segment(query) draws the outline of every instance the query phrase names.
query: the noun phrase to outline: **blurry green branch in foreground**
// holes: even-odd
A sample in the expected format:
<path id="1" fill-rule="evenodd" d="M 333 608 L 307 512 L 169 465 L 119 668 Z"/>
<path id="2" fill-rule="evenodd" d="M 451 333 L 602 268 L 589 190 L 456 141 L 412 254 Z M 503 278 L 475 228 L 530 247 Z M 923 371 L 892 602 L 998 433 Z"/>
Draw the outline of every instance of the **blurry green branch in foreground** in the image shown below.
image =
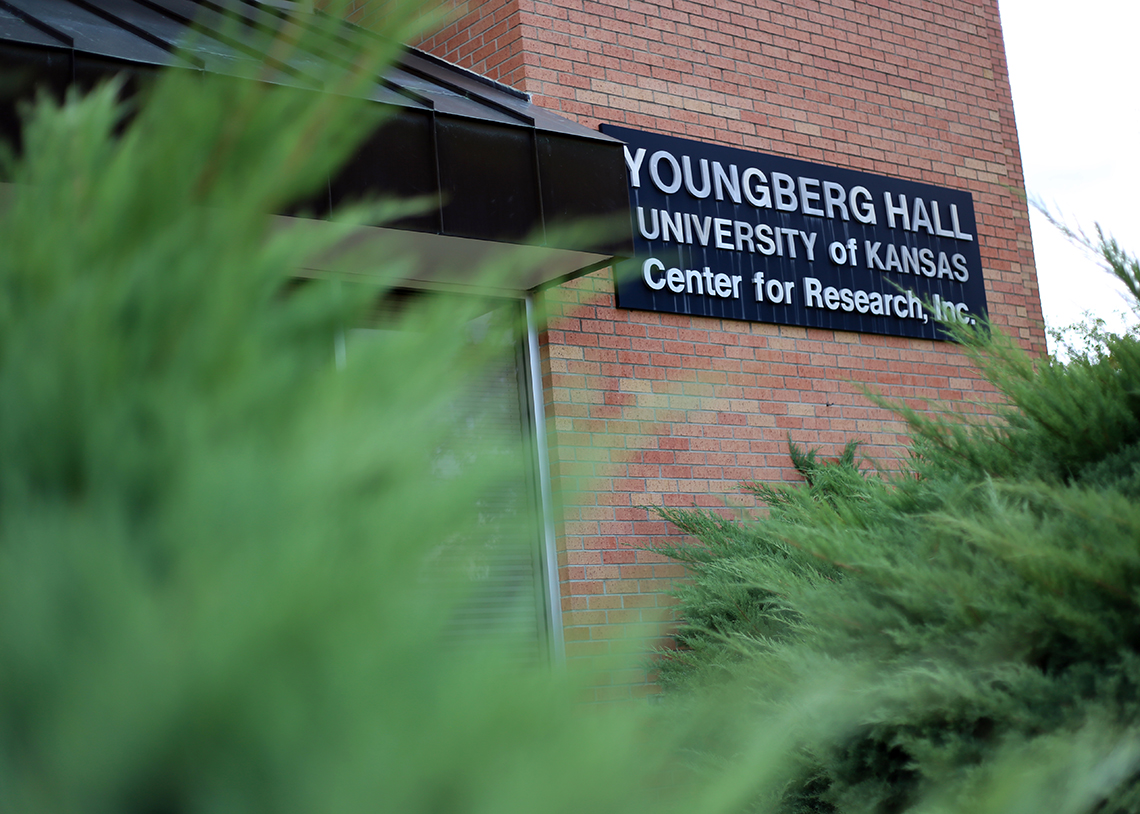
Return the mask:
<path id="1" fill-rule="evenodd" d="M 272 231 L 269 216 L 312 192 L 378 122 L 378 107 L 353 95 L 396 53 L 374 39 L 342 41 L 344 69 L 326 76 L 326 94 L 187 71 L 166 71 L 127 118 L 113 85 L 58 106 L 45 98 L 28 114 L 24 153 L 6 175 L 12 184 L 0 220 L 0 810 L 7 812 L 504 812 L 716 810 L 741 795 L 739 787 L 686 784 L 674 759 L 679 738 L 637 713 L 590 716 L 544 668 L 511 662 L 509 646 L 449 636 L 451 620 L 463 601 L 464 571 L 479 555 L 481 497 L 515 466 L 462 437 L 447 417 L 470 374 L 497 361 L 497 341 L 473 349 L 462 326 L 481 317 L 479 303 L 424 301 L 373 341 L 350 344 L 343 370 L 334 363 L 334 346 L 345 327 L 365 324 L 375 301 L 398 280 L 396 260 L 370 284 L 295 283 L 296 274 L 356 222 L 373 222 L 384 206 L 341 212 L 328 230 Z M 395 7 L 384 35 L 396 43 L 406 34 Z M 264 46 L 283 62 L 294 45 L 281 38 Z"/>

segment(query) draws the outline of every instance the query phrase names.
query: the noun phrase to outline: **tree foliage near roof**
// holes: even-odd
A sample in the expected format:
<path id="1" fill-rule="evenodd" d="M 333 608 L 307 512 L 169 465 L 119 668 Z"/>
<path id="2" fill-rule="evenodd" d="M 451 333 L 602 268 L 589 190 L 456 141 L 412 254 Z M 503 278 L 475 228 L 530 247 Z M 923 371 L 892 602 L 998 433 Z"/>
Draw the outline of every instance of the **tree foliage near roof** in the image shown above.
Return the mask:
<path id="1" fill-rule="evenodd" d="M 804 682 L 822 674 L 847 676 L 858 709 L 856 725 L 842 737 L 822 739 L 804 751 L 802 768 L 783 797 L 784 811 L 892 812 L 927 809 L 954 787 L 963 811 L 986 808 L 964 791 L 993 779 L 993 761 L 1083 737 L 1093 727 L 1110 747 L 1100 753 L 1101 786 L 1077 810 L 1140 812 L 1140 771 L 1135 747 L 1140 729 L 1140 343 L 1135 336 L 1096 335 L 1097 344 L 1066 362 L 1029 358 L 1004 338 L 961 333 L 965 347 L 1006 402 L 992 422 L 981 423 L 894 407 L 910 423 L 913 456 L 904 470 L 887 475 L 858 467 L 854 445 L 832 462 L 792 447 L 793 460 L 807 483 L 796 487 L 747 486 L 770 506 L 767 518 L 734 522 L 707 512 L 667 510 L 660 512 L 698 542 L 669 547 L 667 553 L 691 565 L 694 580 L 681 590 L 681 649 L 665 654 L 661 680 L 677 691 L 743 680 L 761 709 L 780 708 Z M 1098 245 L 1112 271 L 1135 293 L 1140 276 L 1137 260 L 1106 239 Z M 1112 753 L 1118 770 L 1103 770 Z"/>
<path id="2" fill-rule="evenodd" d="M 703 786 L 681 782 L 673 760 L 680 737 L 632 712 L 601 719 L 571 705 L 572 694 L 540 665 L 520 664 L 503 636 L 456 642 L 452 623 L 485 570 L 485 494 L 522 464 L 458 437 L 449 413 L 467 378 L 497 360 L 494 341 L 473 349 L 462 326 L 483 314 L 474 298 L 415 307 L 377 342 L 350 348 L 343 367 L 335 363 L 337 339 L 400 279 L 397 257 L 371 283 L 296 282 L 316 257 L 360 221 L 372 222 L 386 207 L 369 205 L 340 213 L 327 229 L 275 231 L 269 215 L 309 195 L 376 124 L 378 111 L 353 93 L 373 80 L 396 48 L 371 39 L 338 41 L 348 68 L 329 72 L 323 93 L 182 71 L 165 73 L 128 114 L 112 85 L 59 104 L 45 97 L 28 113 L 24 154 L 11 166 L 0 221 L 0 808 L 5 812 L 443 812 L 720 811 L 740 793 L 731 783 Z M 315 15 L 313 37 L 340 35 L 335 17 Z M 287 31 L 263 45 L 281 61 L 293 46 Z M 389 6 L 388 23 L 415 16 L 414 2 Z"/>

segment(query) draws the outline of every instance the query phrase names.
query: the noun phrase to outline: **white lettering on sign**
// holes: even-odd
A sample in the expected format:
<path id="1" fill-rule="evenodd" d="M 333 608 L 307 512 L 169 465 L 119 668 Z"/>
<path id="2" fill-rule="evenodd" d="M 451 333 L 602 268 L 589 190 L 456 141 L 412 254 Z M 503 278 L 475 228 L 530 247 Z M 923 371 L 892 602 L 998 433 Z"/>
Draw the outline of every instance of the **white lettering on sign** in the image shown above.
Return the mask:
<path id="1" fill-rule="evenodd" d="M 659 190 L 666 194 L 673 194 L 680 189 L 682 182 L 682 174 L 680 166 L 675 158 L 669 152 L 661 150 L 654 153 L 649 159 L 649 169 L 651 178 Z M 661 166 L 662 162 L 669 164 L 670 180 L 667 185 L 663 180 L 661 174 Z"/>
<path id="2" fill-rule="evenodd" d="M 870 192 L 865 187 L 857 185 L 850 188 L 831 180 L 773 172 L 767 175 L 757 167 L 745 167 L 742 172 L 737 165 L 683 155 L 679 159 L 667 150 L 657 150 L 646 159 L 646 148 L 639 148 L 633 153 L 625 146 L 624 153 L 632 188 L 639 189 L 642 185 L 642 169 L 646 166 L 653 185 L 664 194 L 672 195 L 684 188 L 687 194 L 700 201 L 712 197 L 718 201 L 745 202 L 757 209 L 773 209 L 783 212 L 797 212 L 808 216 L 878 225 L 878 214 Z M 935 236 L 972 242 L 973 236 L 962 231 L 957 205 L 943 206 L 940 202 L 916 197 L 910 201 L 901 193 L 896 200 L 889 191 L 884 193 L 884 214 L 890 227 L 915 232 L 922 231 Z"/>
<path id="3" fill-rule="evenodd" d="M 868 225 L 877 225 L 877 218 L 871 194 L 864 186 L 854 186 L 851 191 L 850 197 L 852 208 L 852 214 L 856 221 Z"/>
<path id="4" fill-rule="evenodd" d="M 804 307 L 926 322 L 930 319 L 921 301 L 912 290 L 895 293 L 842 287 L 828 286 L 815 277 L 802 278 Z M 642 263 L 642 280 L 652 291 L 666 291 L 678 295 L 692 295 L 728 299 L 740 299 L 743 276 L 714 272 L 707 266 L 697 269 L 666 268 L 665 263 L 652 256 Z M 790 306 L 794 304 L 797 281 L 768 277 L 762 272 L 755 272 L 751 278 L 755 302 L 770 305 Z M 974 325 L 976 320 L 970 313 L 967 304 L 950 301 L 935 294 L 932 298 L 931 307 L 936 320 Z"/>
<path id="5" fill-rule="evenodd" d="M 700 159 L 699 165 L 701 173 L 701 183 L 698 188 L 694 183 L 692 167 L 690 156 L 682 156 L 683 177 L 686 189 L 693 197 L 700 199 L 707 198 L 711 191 L 711 185 L 708 160 L 704 158 Z"/>
<path id="6" fill-rule="evenodd" d="M 896 203 L 890 191 L 885 191 L 884 196 L 884 203 L 888 226 L 892 228 L 901 228 L 906 231 L 916 232 L 923 231 L 930 235 L 953 238 L 964 241 L 973 241 L 973 236 L 961 231 L 957 204 L 949 205 L 951 229 L 943 228 L 939 202 L 931 200 L 929 210 L 923 198 L 917 197 L 908 205 L 906 194 L 900 194 Z"/>
<path id="7" fill-rule="evenodd" d="M 758 272 L 753 275 L 752 281 L 755 288 L 755 300 L 759 303 L 768 303 L 780 305 L 791 305 L 796 284 L 795 281 L 784 281 L 773 278 L 766 280 L 764 272 Z"/>
<path id="8" fill-rule="evenodd" d="M 760 208 L 770 208 L 772 204 L 767 178 L 758 168 L 747 168 L 741 177 L 744 196 L 753 207 Z"/>
<path id="9" fill-rule="evenodd" d="M 867 240 L 865 244 L 866 268 L 906 274 L 920 274 L 926 277 L 942 279 L 949 278 L 964 283 L 969 279 L 969 270 L 965 256 L 959 253 L 949 254 L 941 250 L 936 255 L 932 249 L 923 247 L 900 246 Z"/>
<path id="10" fill-rule="evenodd" d="M 882 177 L 848 167 L 832 167 L 800 160 L 604 125 L 602 130 L 625 142 L 636 259 L 615 270 L 617 305 L 624 308 L 952 340 L 948 325 L 981 320 L 986 310 L 978 232 L 970 196 L 965 191 Z"/>
<path id="11" fill-rule="evenodd" d="M 707 265 L 700 270 L 693 269 L 665 268 L 665 264 L 656 258 L 650 257 L 642 263 L 642 278 L 646 285 L 655 292 L 666 288 L 676 294 L 688 294 L 739 299 L 742 276 L 713 272 Z"/>
<path id="12" fill-rule="evenodd" d="M 896 294 L 826 286 L 816 277 L 803 278 L 805 307 L 879 316 L 891 316 L 903 319 L 914 319 L 926 323 L 929 319 L 923 308 L 921 300 L 910 290 Z"/>
<path id="13" fill-rule="evenodd" d="M 626 146 L 624 152 L 632 189 L 639 189 L 642 184 L 642 167 L 647 166 L 652 184 L 664 194 L 673 195 L 683 187 L 690 196 L 698 200 L 710 198 L 740 204 L 745 201 L 754 208 L 800 213 L 807 216 L 877 225 L 878 215 L 871 193 L 863 186 L 846 187 L 830 180 L 772 172 L 768 175 L 756 167 L 747 167 L 741 172 L 737 165 L 701 158 L 694 164 L 692 157 L 683 154 L 679 159 L 667 150 L 655 151 L 646 162 L 646 148 L 639 148 L 632 154 Z M 888 227 L 970 242 L 974 237 L 962 230 L 957 204 L 944 207 L 939 201 L 915 197 L 909 201 L 904 193 L 896 199 L 889 190 L 883 194 L 884 213 Z M 647 240 L 655 239 L 656 230 L 642 231 Z"/>
<path id="14" fill-rule="evenodd" d="M 945 322 L 958 322 L 964 324 L 975 325 L 977 320 L 969 315 L 969 309 L 965 303 L 957 303 L 941 298 L 937 293 L 932 296 L 932 307 L 936 317 Z"/>
<path id="15" fill-rule="evenodd" d="M 628 146 L 623 146 L 624 154 L 631 181 L 631 186 L 635 188 L 640 188 L 641 184 L 640 177 L 640 168 L 646 152 L 646 148 L 638 148 L 635 154 L 630 153 Z"/>
<path id="16" fill-rule="evenodd" d="M 756 224 L 750 222 L 656 209 L 648 209 L 638 206 L 636 215 L 639 234 L 647 241 L 658 240 L 685 245 L 697 245 L 719 249 L 796 259 L 801 256 L 814 263 L 818 233 L 760 223 Z"/>

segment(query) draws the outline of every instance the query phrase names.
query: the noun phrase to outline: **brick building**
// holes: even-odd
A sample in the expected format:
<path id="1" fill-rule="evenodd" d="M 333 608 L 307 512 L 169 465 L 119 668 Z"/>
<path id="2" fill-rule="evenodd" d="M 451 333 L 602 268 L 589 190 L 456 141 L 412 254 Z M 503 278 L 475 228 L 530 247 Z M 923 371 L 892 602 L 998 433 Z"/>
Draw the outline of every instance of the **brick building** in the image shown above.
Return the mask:
<path id="1" fill-rule="evenodd" d="M 519 0 L 466 0 L 450 23 L 418 44 L 428 52 L 530 94 L 533 103 L 592 128 L 610 124 L 968 191 L 973 196 L 989 316 L 1033 353 L 1044 353 L 1045 344 L 1010 88 L 996 0 Z M 668 587 L 680 569 L 639 547 L 671 531 L 644 506 L 723 506 L 747 504 L 738 487 L 742 480 L 780 481 L 791 477 L 786 437 L 833 454 L 847 439 L 860 439 L 866 454 L 883 461 L 899 454 L 901 423 L 862 396 L 863 385 L 913 405 L 956 404 L 987 397 L 974 369 L 951 342 L 616 308 L 612 275 L 607 269 L 542 292 L 539 300 L 551 319 L 542 339 L 543 397 L 554 490 L 563 496 L 556 539 L 566 658 L 597 669 L 597 698 L 621 698 L 655 692 L 644 670 L 605 670 L 623 636 L 670 621 Z"/>
<path id="2" fill-rule="evenodd" d="M 505 312 L 526 313 L 531 328 L 509 369 L 498 370 L 483 392 L 499 394 L 505 444 L 523 445 L 535 464 L 524 493 L 540 514 L 527 562 L 513 562 L 488 581 L 486 596 L 525 597 L 533 642 L 593 673 L 597 700 L 639 697 L 657 691 L 639 655 L 667 640 L 673 612 L 667 590 L 683 571 L 644 547 L 672 533 L 646 506 L 700 506 L 727 512 L 749 507 L 739 483 L 793 479 L 786 439 L 832 454 L 854 438 L 867 455 L 887 463 L 903 450 L 902 424 L 863 395 L 864 386 L 922 409 L 935 401 L 959 410 L 991 396 L 957 346 L 941 339 L 918 299 L 935 295 L 974 313 L 981 309 L 1034 354 L 1045 349 L 1018 145 L 996 0 L 466 0 L 447 24 L 424 39 L 374 89 L 373 98 L 394 112 L 339 178 L 329 178 L 327 206 L 361 191 L 438 196 L 439 207 L 387 230 L 363 226 L 358 237 L 382 264 L 394 240 L 408 242 L 424 262 L 405 279 L 407 289 L 464 288 L 447 261 L 463 269 L 503 244 L 517 244 L 564 217 L 634 211 L 630 241 L 531 246 L 531 264 L 495 294 Z M 114 12 L 75 0 L 10 0 L 0 12 L 0 57 L 56 89 L 165 65 L 226 73 L 264 53 L 255 34 L 282 26 L 278 7 L 176 0 L 114 4 Z M 311 274 L 367 274 L 367 252 L 349 268 L 334 257 Z M 0 108 L 0 132 L 19 142 L 13 103 Z M 632 274 L 619 285 L 607 263 L 632 255 Z M 773 294 L 796 282 L 798 303 L 779 311 Z M 357 0 L 354 14 L 364 22 L 384 4 Z M 276 78 L 306 86 L 305 62 Z"/>

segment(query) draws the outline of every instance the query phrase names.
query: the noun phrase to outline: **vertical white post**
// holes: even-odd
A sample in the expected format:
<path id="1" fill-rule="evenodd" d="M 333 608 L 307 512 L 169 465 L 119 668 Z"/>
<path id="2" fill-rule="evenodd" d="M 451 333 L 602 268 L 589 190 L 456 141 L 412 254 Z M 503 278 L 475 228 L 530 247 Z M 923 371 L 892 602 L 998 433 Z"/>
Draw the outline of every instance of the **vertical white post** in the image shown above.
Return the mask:
<path id="1" fill-rule="evenodd" d="M 527 361 L 534 415 L 543 545 L 543 568 L 546 580 L 547 610 L 553 663 L 560 666 L 565 664 L 565 650 L 563 634 L 560 587 L 558 577 L 558 565 L 554 519 L 554 505 L 551 485 L 545 421 L 541 366 L 533 296 L 528 294 L 525 301 L 527 336 Z"/>

